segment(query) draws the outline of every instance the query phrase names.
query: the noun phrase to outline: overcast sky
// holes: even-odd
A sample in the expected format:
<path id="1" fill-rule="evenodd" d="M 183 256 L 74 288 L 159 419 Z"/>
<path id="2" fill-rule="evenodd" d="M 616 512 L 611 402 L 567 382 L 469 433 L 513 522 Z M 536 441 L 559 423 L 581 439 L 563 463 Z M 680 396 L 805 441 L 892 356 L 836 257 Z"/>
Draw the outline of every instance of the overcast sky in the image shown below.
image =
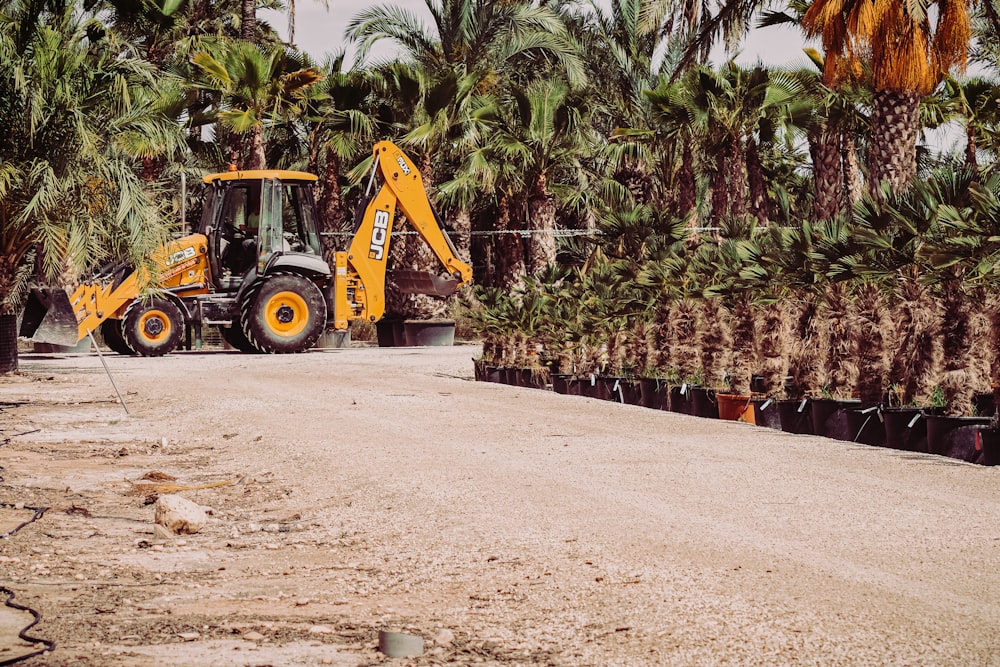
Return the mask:
<path id="1" fill-rule="evenodd" d="M 392 2 L 367 2 L 363 0 L 329 0 L 328 11 L 318 0 L 296 0 L 296 14 L 295 43 L 319 61 L 324 55 L 346 50 L 349 58 L 353 58 L 353 49 L 349 48 L 344 36 L 345 28 L 352 18 L 368 7 L 385 4 L 403 8 L 418 16 L 423 17 L 430 23 L 429 15 L 424 0 L 396 0 Z M 800 31 L 793 28 L 769 28 L 752 32 L 747 39 L 738 61 L 742 64 L 752 64 L 758 60 L 770 65 L 799 65 L 808 66 L 808 60 L 802 52 L 805 42 Z M 285 37 L 287 29 L 287 15 L 261 10 L 260 17 L 268 22 Z M 385 49 L 375 55 L 392 55 L 386 44 Z M 714 55 L 713 60 L 719 62 L 723 56 L 721 52 Z"/>

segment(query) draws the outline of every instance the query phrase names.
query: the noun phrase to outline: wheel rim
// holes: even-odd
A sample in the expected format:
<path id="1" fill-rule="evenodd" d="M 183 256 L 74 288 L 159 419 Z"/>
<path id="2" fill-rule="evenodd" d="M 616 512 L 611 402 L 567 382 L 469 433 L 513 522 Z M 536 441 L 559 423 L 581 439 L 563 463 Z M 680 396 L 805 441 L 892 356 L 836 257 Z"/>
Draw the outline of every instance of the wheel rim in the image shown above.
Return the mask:
<path id="1" fill-rule="evenodd" d="M 138 323 L 138 332 L 142 339 L 151 344 L 158 344 L 167 341 L 170 337 L 172 329 L 172 325 L 169 317 L 161 311 L 157 310 L 151 310 L 142 314 Z"/>
<path id="2" fill-rule="evenodd" d="M 300 334 L 306 327 L 308 323 L 308 307 L 304 298 L 295 292 L 284 291 L 276 294 L 269 299 L 265 307 L 265 320 L 269 329 L 281 336 L 290 337 Z"/>

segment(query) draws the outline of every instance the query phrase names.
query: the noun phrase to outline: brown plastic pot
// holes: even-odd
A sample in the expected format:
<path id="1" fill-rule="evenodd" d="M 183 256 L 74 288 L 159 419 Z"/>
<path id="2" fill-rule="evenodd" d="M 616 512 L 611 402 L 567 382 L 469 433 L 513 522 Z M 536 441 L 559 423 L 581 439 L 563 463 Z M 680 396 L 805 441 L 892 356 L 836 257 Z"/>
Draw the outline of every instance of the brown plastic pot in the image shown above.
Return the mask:
<path id="1" fill-rule="evenodd" d="M 719 393 L 715 395 L 718 406 L 718 411 L 719 419 L 730 421 L 740 421 L 752 424 L 755 424 L 755 419 L 751 396 L 747 395 L 729 394 Z"/>

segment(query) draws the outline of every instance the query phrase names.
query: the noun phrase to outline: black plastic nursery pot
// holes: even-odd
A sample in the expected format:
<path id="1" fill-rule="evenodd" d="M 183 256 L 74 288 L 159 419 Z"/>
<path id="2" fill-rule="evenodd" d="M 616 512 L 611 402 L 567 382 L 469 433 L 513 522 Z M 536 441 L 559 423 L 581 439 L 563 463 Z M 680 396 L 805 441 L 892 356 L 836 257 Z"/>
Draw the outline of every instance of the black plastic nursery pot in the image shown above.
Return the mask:
<path id="1" fill-rule="evenodd" d="M 882 420 L 882 416 L 877 407 L 862 409 L 847 410 L 847 423 L 852 441 L 873 446 L 885 446 L 886 440 L 886 432 Z"/>
<path id="2" fill-rule="evenodd" d="M 498 383 L 503 383 L 504 371 L 501 367 L 493 366 L 487 366 L 485 369 L 485 381 L 489 382 Z"/>
<path id="3" fill-rule="evenodd" d="M 12 372 L 18 370 L 17 337 L 17 319 L 15 315 L 7 314 L 0 316 L 0 371 L 5 372 Z"/>
<path id="4" fill-rule="evenodd" d="M 608 386 L 608 398 L 612 401 L 632 405 L 639 405 L 641 398 L 639 383 L 636 381 L 628 378 L 607 376 L 602 378 Z"/>
<path id="5" fill-rule="evenodd" d="M 787 399 L 777 401 L 780 427 L 782 431 L 795 434 L 814 434 L 811 410 L 808 399 Z"/>
<path id="6" fill-rule="evenodd" d="M 691 387 L 681 386 L 672 386 L 669 390 L 669 411 L 677 413 L 691 415 L 695 415 L 695 408 L 691 390 Z"/>
<path id="7" fill-rule="evenodd" d="M 753 406 L 755 423 L 757 425 L 777 430 L 781 430 L 780 414 L 778 408 L 778 401 L 770 398 L 753 398 L 751 402 Z"/>
<path id="8" fill-rule="evenodd" d="M 848 411 L 860 407 L 861 403 L 857 400 L 844 400 L 819 398 L 810 400 L 809 406 L 812 412 L 812 421 L 815 434 L 839 440 L 853 441 L 856 432 L 852 433 L 848 418 Z"/>
<path id="9" fill-rule="evenodd" d="M 694 415 L 705 418 L 718 419 L 719 415 L 718 405 L 716 399 L 716 392 L 712 389 L 701 387 L 695 387 L 691 389 L 692 399 L 694 406 Z"/>
<path id="10" fill-rule="evenodd" d="M 542 389 L 546 386 L 549 376 L 548 370 L 544 368 L 524 368 L 519 370 L 517 378 L 517 385 L 526 388 Z"/>
<path id="11" fill-rule="evenodd" d="M 663 380 L 656 378 L 640 378 L 639 383 L 640 397 L 641 405 L 650 409 L 669 410 L 669 385 Z"/>
<path id="12" fill-rule="evenodd" d="M 450 346 L 454 345 L 455 321 L 450 319 L 430 319 L 426 320 L 404 320 L 403 326 L 405 345 L 414 347 L 431 346 Z"/>
<path id="13" fill-rule="evenodd" d="M 926 415 L 928 453 L 937 454 L 974 463 L 981 457 L 981 451 L 977 449 L 978 434 L 983 426 L 988 426 L 991 420 L 986 417 L 973 417 L 934 415 Z"/>
<path id="14" fill-rule="evenodd" d="M 598 376 L 591 375 L 582 378 L 581 393 L 583 396 L 600 400 L 609 400 L 611 392 L 609 384 L 605 380 L 607 379 Z"/>
<path id="15" fill-rule="evenodd" d="M 376 330 L 377 342 L 379 347 L 401 347 L 406 345 L 404 328 L 404 324 L 402 320 L 388 319 L 382 319 L 375 323 Z"/>
<path id="16" fill-rule="evenodd" d="M 981 463 L 988 466 L 995 466 L 1000 465 L 1000 428 L 984 428 L 979 431 L 979 437 L 978 444 L 981 449 Z"/>
<path id="17" fill-rule="evenodd" d="M 567 374 L 557 374 L 551 374 L 552 387 L 554 392 L 561 394 L 569 394 L 569 381 L 571 376 Z"/>
<path id="18" fill-rule="evenodd" d="M 885 447 L 906 451 L 927 453 L 927 425 L 922 409 L 909 407 L 882 408 L 883 427 L 885 434 Z"/>

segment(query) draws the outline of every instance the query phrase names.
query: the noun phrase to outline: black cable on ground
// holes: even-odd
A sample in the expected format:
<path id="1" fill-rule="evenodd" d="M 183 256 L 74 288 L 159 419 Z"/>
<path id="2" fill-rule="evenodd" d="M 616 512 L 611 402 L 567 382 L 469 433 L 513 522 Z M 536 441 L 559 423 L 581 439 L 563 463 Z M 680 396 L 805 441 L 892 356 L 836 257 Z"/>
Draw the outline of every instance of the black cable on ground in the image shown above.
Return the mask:
<path id="1" fill-rule="evenodd" d="M 17 663 L 53 650 L 55 649 L 55 642 L 30 636 L 26 633 L 41 620 L 41 615 L 36 611 L 28 607 L 12 602 L 15 596 L 14 592 L 4 586 L 0 586 L 0 593 L 6 594 L 5 606 L 30 613 L 34 620 L 19 632 L 18 636 L 21 640 L 35 644 L 41 643 L 45 647 L 14 658 L 0 660 L 0 667 Z"/>
<path id="2" fill-rule="evenodd" d="M 35 511 L 33 517 L 7 532 L 0 534 L 0 539 L 6 538 L 14 534 L 26 526 L 39 519 L 49 508 L 47 507 L 38 508 L 32 507 L 24 507 L 23 509 Z M 9 507 L 15 507 L 14 505 L 7 503 L 0 503 L 0 506 Z"/>
<path id="3" fill-rule="evenodd" d="M 7 607 L 30 613 L 34 620 L 18 633 L 18 637 L 24 641 L 34 644 L 42 643 L 45 647 L 11 659 L 0 660 L 0 667 L 17 663 L 55 649 L 54 641 L 31 637 L 25 633 L 41 621 L 40 613 L 28 607 L 12 602 L 15 596 L 13 591 L 4 586 L 0 586 L 0 592 L 8 596 L 4 603 Z M 34 514 L 31 518 L 9 531 L 0 535 L 1 540 L 14 534 L 26 526 L 38 520 L 49 508 L 45 507 L 39 508 L 29 507 L 23 509 L 33 510 Z M 15 507 L 3 502 L 3 506 Z"/>

